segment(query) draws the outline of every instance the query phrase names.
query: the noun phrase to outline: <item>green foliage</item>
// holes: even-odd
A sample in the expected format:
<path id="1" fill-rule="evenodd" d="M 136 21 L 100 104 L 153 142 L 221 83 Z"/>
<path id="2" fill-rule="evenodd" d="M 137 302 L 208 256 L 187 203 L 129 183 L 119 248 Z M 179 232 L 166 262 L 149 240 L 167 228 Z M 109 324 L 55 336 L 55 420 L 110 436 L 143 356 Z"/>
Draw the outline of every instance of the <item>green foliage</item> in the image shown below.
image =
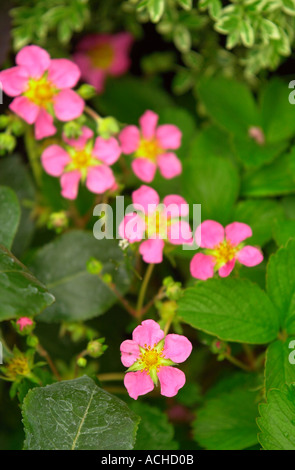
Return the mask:
<path id="1" fill-rule="evenodd" d="M 0 244 L 1 244 L 10 249 L 19 224 L 20 216 L 20 209 L 17 197 L 11 189 L 7 187 L 0 186 Z"/>
<path id="2" fill-rule="evenodd" d="M 292 340 L 292 336 L 288 340 L 284 342 L 279 340 L 273 343 L 269 346 L 266 354 L 265 375 L 265 387 L 266 391 L 273 389 L 280 388 L 284 384 L 290 385 L 295 382 L 295 369 L 294 364 L 290 364 L 289 356 L 292 349 L 289 348 L 289 344 Z"/>
<path id="3" fill-rule="evenodd" d="M 30 391 L 24 401 L 22 412 L 26 436 L 25 449 L 31 450 L 121 450 L 133 449 L 139 418 L 129 409 L 125 403 L 98 387 L 93 380 L 86 376 L 75 380 L 57 383 L 43 388 L 36 388 Z"/>
<path id="4" fill-rule="evenodd" d="M 267 450 L 295 450 L 295 437 L 294 433 L 295 413 L 295 392 L 294 385 L 289 385 L 280 390 L 271 390 L 267 396 L 267 403 L 259 405 L 260 417 L 257 421 L 258 425 L 261 430 L 259 436 L 259 440 L 263 448 Z"/>

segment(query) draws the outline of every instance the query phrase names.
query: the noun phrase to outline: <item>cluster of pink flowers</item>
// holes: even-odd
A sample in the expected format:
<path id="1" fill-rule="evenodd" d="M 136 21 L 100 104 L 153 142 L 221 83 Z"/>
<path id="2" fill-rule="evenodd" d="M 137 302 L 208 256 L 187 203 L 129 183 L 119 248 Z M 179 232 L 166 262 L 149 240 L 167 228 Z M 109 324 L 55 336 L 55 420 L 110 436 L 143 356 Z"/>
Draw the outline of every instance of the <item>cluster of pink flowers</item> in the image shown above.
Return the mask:
<path id="1" fill-rule="evenodd" d="M 175 195 L 167 195 L 160 206 L 159 194 L 152 188 L 144 185 L 132 193 L 132 200 L 135 212 L 130 213 L 125 216 L 119 227 L 119 233 L 122 238 L 126 239 L 131 243 L 140 242 L 139 251 L 146 263 L 161 263 L 163 259 L 163 251 L 166 242 L 175 245 L 186 243 L 191 244 L 193 241 L 191 229 L 188 222 L 180 218 L 187 216 L 189 211 L 187 202 L 181 196 Z"/>
<path id="2" fill-rule="evenodd" d="M 125 376 L 124 383 L 130 396 L 136 400 L 140 396 L 152 391 L 159 380 L 162 395 L 168 397 L 174 397 L 185 384 L 185 374 L 179 369 L 174 367 L 176 364 L 184 362 L 189 356 L 192 350 L 192 343 L 184 336 L 176 334 L 169 334 L 165 336 L 158 323 L 152 320 L 145 320 L 133 331 L 132 340 L 127 340 L 122 343 L 120 348 L 121 352 L 121 359 L 124 366 L 129 368 Z"/>
<path id="3" fill-rule="evenodd" d="M 107 34 L 93 34 L 85 36 L 77 45 L 77 49 L 73 57 L 74 62 L 78 65 L 81 71 L 82 77 L 85 81 L 95 87 L 98 94 L 104 90 L 104 86 L 107 76 L 120 76 L 128 71 L 130 64 L 129 53 L 133 42 L 133 38 L 127 31 L 113 35 Z"/>
<path id="4" fill-rule="evenodd" d="M 179 175 L 183 169 L 180 161 L 175 153 L 170 151 L 180 148 L 182 133 L 176 125 L 166 124 L 157 126 L 159 116 L 152 111 L 148 110 L 139 118 L 140 129 L 133 125 L 126 126 L 120 133 L 119 138 L 123 153 L 128 154 L 133 154 L 132 168 L 137 177 L 147 183 L 153 182 L 157 167 L 162 176 L 167 179 L 173 178 Z"/>
<path id="5" fill-rule="evenodd" d="M 56 134 L 56 128 L 53 122 L 54 116 L 61 121 L 69 121 L 77 118 L 82 114 L 84 107 L 84 101 L 72 88 L 76 85 L 80 78 L 80 71 L 76 64 L 66 59 L 51 59 L 47 51 L 35 45 L 31 45 L 23 48 L 16 56 L 16 66 L 0 72 L 0 82 L 2 83 L 3 91 L 8 95 L 14 98 L 9 107 L 14 112 L 29 124 L 35 124 L 35 135 L 36 139 L 40 139 Z"/>
<path id="6" fill-rule="evenodd" d="M 94 193 L 100 194 L 112 188 L 115 184 L 115 179 L 110 166 L 117 161 L 121 153 L 120 147 L 117 140 L 113 137 L 106 140 L 98 136 L 93 142 L 93 131 L 84 125 L 82 131 L 82 135 L 77 139 L 69 139 L 63 136 L 63 141 L 67 144 L 64 148 L 59 145 L 54 144 L 47 147 L 43 153 L 41 159 L 45 171 L 52 176 L 59 177 L 61 182 L 62 194 L 65 198 L 74 199 L 77 197 L 80 180 L 85 181 L 87 188 Z"/>
<path id="7" fill-rule="evenodd" d="M 246 266 L 251 267 L 258 265 L 263 261 L 263 256 L 261 252 L 258 248 L 241 243 L 246 239 L 252 236 L 252 230 L 250 226 L 246 224 L 238 222 L 231 223 L 224 228 L 220 223 L 210 220 L 206 220 L 197 229 L 195 234 L 197 243 L 200 247 L 205 249 L 205 252 L 196 254 L 192 259 L 190 267 L 191 275 L 197 279 L 204 280 L 212 277 L 217 270 L 220 277 L 226 277 L 231 273 L 234 268 L 236 261 Z"/>

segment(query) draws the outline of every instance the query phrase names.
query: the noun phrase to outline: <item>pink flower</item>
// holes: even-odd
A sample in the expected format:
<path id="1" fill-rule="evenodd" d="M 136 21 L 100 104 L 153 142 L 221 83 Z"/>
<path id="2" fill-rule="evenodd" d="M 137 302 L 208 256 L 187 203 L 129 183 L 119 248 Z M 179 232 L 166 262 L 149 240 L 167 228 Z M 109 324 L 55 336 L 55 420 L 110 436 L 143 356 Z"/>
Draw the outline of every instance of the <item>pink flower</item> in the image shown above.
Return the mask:
<path id="1" fill-rule="evenodd" d="M 92 141 L 93 134 L 92 130 L 84 126 L 82 135 L 77 139 L 67 139 L 64 135 L 63 139 L 68 145 L 64 148 L 58 145 L 51 145 L 46 148 L 41 157 L 42 164 L 46 172 L 52 176 L 61 177 L 62 194 L 65 198 L 74 199 L 77 197 L 79 184 L 81 180 L 86 182 L 86 186 L 91 192 L 100 194 L 114 187 L 115 183 L 115 179 L 110 166 L 117 161 L 120 155 L 121 151 L 117 140 L 113 137 L 107 140 L 100 137 L 96 138 L 95 142 Z"/>
<path id="2" fill-rule="evenodd" d="M 77 118 L 82 114 L 84 107 L 84 102 L 80 96 L 70 89 L 76 85 L 80 77 L 80 71 L 76 64 L 66 59 L 51 59 L 47 51 L 35 45 L 31 45 L 23 48 L 16 56 L 16 66 L 0 72 L 0 81 L 6 94 L 14 98 L 9 107 L 14 112 L 29 124 L 35 123 L 35 136 L 37 140 L 55 134 L 56 129 L 53 123 L 53 118 L 54 114 L 60 121 L 68 121 Z"/>
<path id="3" fill-rule="evenodd" d="M 132 163 L 132 168 L 136 176 L 144 182 L 149 183 L 154 179 L 157 167 L 164 178 L 169 179 L 176 177 L 182 172 L 182 165 L 175 153 L 171 151 L 180 148 L 182 134 L 177 126 L 169 124 L 161 125 L 157 127 L 158 115 L 153 112 L 148 110 L 139 118 L 140 129 L 133 125 L 129 125 L 122 130 L 119 136 L 123 153 L 128 154 L 133 154 L 134 159 Z"/>
<path id="4" fill-rule="evenodd" d="M 181 197 L 177 195 L 169 195 L 164 198 L 163 204 L 159 205 L 160 201 L 158 193 L 152 188 L 142 185 L 140 188 L 132 193 L 132 199 L 133 205 L 137 212 L 130 213 L 125 216 L 119 227 L 119 234 L 123 239 L 127 239 L 130 243 L 141 242 L 139 251 L 146 263 L 161 263 L 163 259 L 163 250 L 166 242 L 174 245 L 189 244 L 193 243 L 192 233 L 188 222 L 180 219 L 186 217 L 189 211 L 186 201 Z M 146 241 L 141 241 L 146 237 Z"/>
<path id="5" fill-rule="evenodd" d="M 18 319 L 16 323 L 19 327 L 21 332 L 24 328 L 28 326 L 32 326 L 33 325 L 33 321 L 30 318 L 26 317 L 22 317 Z"/>
<path id="6" fill-rule="evenodd" d="M 224 229 L 222 225 L 217 222 L 210 220 L 206 220 L 196 229 L 196 238 L 197 244 L 202 248 L 206 248 L 205 253 L 198 253 L 192 258 L 190 266 L 191 275 L 198 279 L 205 280 L 213 276 L 216 270 L 221 277 L 227 277 L 233 269 L 236 261 L 246 266 L 251 267 L 255 266 L 263 261 L 263 256 L 260 250 L 252 246 L 244 245 L 243 241 L 252 236 L 252 232 L 251 227 L 243 223 L 235 222 L 228 225 Z"/>
<path id="7" fill-rule="evenodd" d="M 79 67 L 81 71 L 82 77 L 87 82 L 96 88 L 97 93 L 101 93 L 104 88 L 104 83 L 107 76 L 119 76 L 127 72 L 130 65 L 129 52 L 133 42 L 132 36 L 127 31 L 113 35 L 105 34 L 94 34 L 85 36 L 79 43 L 77 47 L 77 51 L 72 58 Z"/>
<path id="8" fill-rule="evenodd" d="M 161 330 L 159 324 L 152 320 L 145 320 L 133 331 L 132 340 L 127 340 L 122 343 L 120 348 L 121 352 L 121 360 L 124 366 L 129 368 L 124 380 L 124 384 L 130 396 L 136 400 L 139 395 L 143 395 L 153 390 L 155 385 L 157 386 L 159 380 L 162 395 L 168 397 L 174 397 L 185 384 L 185 376 L 183 372 L 173 366 L 186 360 L 192 352 L 192 343 L 184 336 L 176 334 L 169 334 L 165 336 L 164 331 Z"/>

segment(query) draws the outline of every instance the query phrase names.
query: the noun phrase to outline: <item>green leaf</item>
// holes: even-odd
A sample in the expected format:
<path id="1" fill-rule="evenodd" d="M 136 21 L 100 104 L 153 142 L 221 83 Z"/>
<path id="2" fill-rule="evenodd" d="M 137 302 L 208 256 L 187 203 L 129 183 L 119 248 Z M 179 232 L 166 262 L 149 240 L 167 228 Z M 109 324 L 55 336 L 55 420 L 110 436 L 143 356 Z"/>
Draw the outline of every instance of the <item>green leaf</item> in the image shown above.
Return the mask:
<path id="1" fill-rule="evenodd" d="M 121 294 L 125 293 L 128 289 L 130 284 L 130 273 L 127 269 L 123 253 L 116 240 L 96 240 L 91 232 L 73 231 L 62 235 L 51 243 L 40 248 L 33 257 L 30 264 L 32 270 L 47 286 L 56 298 L 56 303 L 40 316 L 40 320 L 47 322 L 72 321 L 79 321 L 89 319 L 102 314 L 116 302 L 117 298 L 110 288 L 96 276 L 89 274 L 86 267 L 87 261 L 92 257 L 101 261 L 104 267 L 103 274 L 107 273 L 112 276 L 112 280 Z"/>
<path id="2" fill-rule="evenodd" d="M 249 48 L 253 47 L 255 39 L 255 35 L 253 27 L 250 21 L 247 17 L 245 20 L 241 20 L 240 25 L 240 34 L 242 42 L 243 43 L 245 47 L 249 47 Z"/>
<path id="3" fill-rule="evenodd" d="M 247 136 L 249 127 L 259 125 L 258 115 L 255 102 L 251 93 L 245 84 L 222 77 L 207 78 L 207 77 L 199 81 L 198 91 L 200 98 L 212 120 L 231 133 L 245 137 Z"/>
<path id="4" fill-rule="evenodd" d="M 267 36 L 268 36 L 272 39 L 276 40 L 280 39 L 280 32 L 278 27 L 275 23 L 271 21 L 266 18 L 261 18 L 260 22 L 260 26 L 262 35 Z"/>
<path id="5" fill-rule="evenodd" d="M 121 123 L 133 123 L 138 125 L 138 119 L 148 108 L 158 113 L 163 107 L 171 107 L 173 103 L 172 99 L 164 90 L 160 88 L 152 81 L 146 81 L 133 77 L 124 77 L 119 80 L 111 79 L 107 80 L 106 88 L 103 94 L 92 100 L 95 106 L 99 112 L 107 116 L 111 115 L 116 117 Z M 132 101 L 132 106 L 129 105 Z"/>
<path id="6" fill-rule="evenodd" d="M 261 166 L 272 161 L 280 154 L 285 150 L 287 146 L 287 142 L 282 141 L 275 143 L 265 143 L 261 145 L 248 135 L 244 137 L 239 136 L 235 136 L 233 140 L 233 145 L 236 153 L 238 157 L 246 168 L 256 168 Z"/>
<path id="7" fill-rule="evenodd" d="M 228 222 L 233 210 L 234 205 L 238 196 L 239 188 L 239 176 L 237 170 L 229 160 L 221 157 L 213 156 L 209 154 L 204 158 L 199 158 L 198 151 L 198 147 L 194 148 L 194 141 L 191 147 L 190 158 L 183 162 L 183 171 L 181 176 L 182 192 L 183 196 L 189 204 L 202 204 L 202 219 L 212 219 L 224 223 Z"/>
<path id="8" fill-rule="evenodd" d="M 237 388 L 228 393 L 222 393 L 217 398 L 209 399 L 205 403 L 204 407 L 198 410 L 196 419 L 193 424 L 194 433 L 194 437 L 199 444 L 209 450 L 241 450 L 254 445 L 257 443 L 257 432 L 258 430 L 256 422 L 257 412 L 256 393 L 251 390 Z"/>
<path id="9" fill-rule="evenodd" d="M 177 0 L 178 4 L 184 9 L 186 10 L 190 10 L 192 7 L 192 0 Z"/>
<path id="10" fill-rule="evenodd" d="M 165 6 L 165 0 L 149 0 L 149 2 L 147 6 L 150 17 L 152 22 L 157 23 L 161 18 L 164 12 Z"/>
<path id="11" fill-rule="evenodd" d="M 41 388 L 36 388 L 30 391 L 24 400 L 22 412 L 25 429 L 25 449 L 30 450 L 125 450 L 132 449 L 135 441 L 135 437 L 139 419 L 127 406 L 124 402 L 98 387 L 93 380 L 86 376 L 73 380 L 60 382 Z"/>
<path id="12" fill-rule="evenodd" d="M 280 312 L 280 323 L 282 327 L 286 328 L 291 334 L 295 328 L 291 326 L 295 319 L 295 295 L 294 297 L 295 289 L 295 240 L 290 240 L 286 246 L 279 249 L 275 254 L 270 257 L 267 269 L 267 291 L 269 296 Z"/>
<path id="13" fill-rule="evenodd" d="M 10 249 L 18 227 L 20 219 L 20 208 L 18 200 L 16 195 L 10 188 L 1 186 L 0 189 L 0 243 Z"/>
<path id="14" fill-rule="evenodd" d="M 294 105 L 291 105 L 288 98 L 291 90 L 288 87 L 288 83 L 278 78 L 273 78 L 272 80 L 268 81 L 262 92 L 261 101 L 261 114 L 262 126 L 265 133 L 266 141 L 269 143 L 273 143 L 293 137 L 295 132 Z"/>
<path id="15" fill-rule="evenodd" d="M 267 403 L 259 405 L 260 418 L 257 419 L 257 423 L 262 432 L 258 436 L 259 441 L 265 450 L 295 450 L 295 435 L 294 431 L 295 421 L 295 385 L 285 387 L 281 390 L 271 390 L 267 396 Z"/>
<path id="16" fill-rule="evenodd" d="M 22 316 L 33 316 L 39 313 L 54 302 L 54 298 L 42 284 L 33 276 L 31 272 L 10 253 L 4 246 L 0 245 L 0 321 L 6 320 Z"/>
<path id="17" fill-rule="evenodd" d="M 182 52 L 185 53 L 189 51 L 191 47 L 191 35 L 188 29 L 188 28 L 183 25 L 180 24 L 175 27 L 173 39 L 174 39 L 175 46 Z"/>
<path id="18" fill-rule="evenodd" d="M 247 197 L 259 197 L 278 196 L 295 192 L 295 183 L 290 170 L 290 154 L 289 154 L 278 157 L 274 162 L 265 166 L 258 170 L 246 173 L 242 181 L 242 196 Z"/>
<path id="19" fill-rule="evenodd" d="M 278 225 L 280 225 L 284 215 L 283 210 L 279 203 L 268 199 L 252 200 L 249 199 L 238 203 L 235 209 L 232 220 L 234 221 L 243 222 L 251 226 L 253 232 L 253 236 L 247 240 L 247 243 L 253 245 L 258 245 L 262 246 L 270 240 L 272 239 L 272 228 L 276 221 L 279 221 Z"/>
<path id="20" fill-rule="evenodd" d="M 209 279 L 205 282 L 199 282 L 193 287 L 186 289 L 183 297 L 179 302 L 178 314 L 181 319 L 195 328 L 199 329 L 226 341 L 243 342 L 255 344 L 262 344 L 267 343 L 275 339 L 279 330 L 278 319 L 278 313 L 266 294 L 255 284 L 247 280 L 243 280 L 227 278 L 225 279 Z"/>
<path id="21" fill-rule="evenodd" d="M 283 7 L 283 11 L 290 15 L 295 16 L 295 1 L 293 0 L 282 0 Z"/>
<path id="22" fill-rule="evenodd" d="M 141 420 L 138 428 L 134 450 L 174 450 L 178 449 L 178 444 L 173 440 L 174 434 L 173 426 L 169 423 L 167 415 L 157 408 L 144 403 L 136 402 L 131 405 L 132 411 L 141 418 Z"/>
<path id="23" fill-rule="evenodd" d="M 290 341 L 295 338 L 288 338 L 287 342 L 283 342 L 279 340 L 273 343 L 268 347 L 266 355 L 265 372 L 265 387 L 267 392 L 271 389 L 277 388 L 279 389 L 285 384 L 290 385 L 295 382 L 295 365 L 290 363 L 289 356 L 292 350 L 289 347 Z"/>
<path id="24" fill-rule="evenodd" d="M 279 247 L 280 246 L 285 245 L 290 239 L 295 237 L 295 220 L 282 220 L 280 221 L 275 221 L 273 228 L 273 232 L 274 238 Z"/>

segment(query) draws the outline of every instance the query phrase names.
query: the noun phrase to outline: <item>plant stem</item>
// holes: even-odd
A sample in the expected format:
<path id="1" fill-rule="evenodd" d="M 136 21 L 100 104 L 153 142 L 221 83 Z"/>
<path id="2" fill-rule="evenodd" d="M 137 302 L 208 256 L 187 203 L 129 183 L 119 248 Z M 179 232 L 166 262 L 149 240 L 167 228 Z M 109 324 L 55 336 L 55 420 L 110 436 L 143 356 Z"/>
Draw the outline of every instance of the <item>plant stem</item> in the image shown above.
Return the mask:
<path id="1" fill-rule="evenodd" d="M 32 129 L 28 126 L 26 129 L 24 136 L 25 145 L 27 153 L 32 170 L 36 184 L 41 187 L 42 168 L 41 167 L 40 161 L 39 154 L 33 134 Z"/>
<path id="2" fill-rule="evenodd" d="M 171 325 L 174 318 L 174 315 L 172 315 L 168 320 L 165 325 L 164 329 L 164 333 L 165 335 L 166 336 L 169 330 Z"/>
<path id="3" fill-rule="evenodd" d="M 249 364 L 252 369 L 256 368 L 255 367 L 255 357 L 252 350 L 249 346 L 248 344 L 244 343 L 243 342 L 242 346 L 245 352 L 248 359 Z"/>
<path id="4" fill-rule="evenodd" d="M 230 362 L 234 365 L 244 370 L 244 371 L 251 372 L 253 369 L 246 365 L 242 362 L 236 358 L 230 355 L 231 354 L 226 354 L 224 357 Z"/>
<path id="5" fill-rule="evenodd" d="M 120 381 L 124 380 L 125 375 L 126 374 L 118 372 L 120 373 L 106 373 L 97 375 L 97 378 L 102 382 L 116 381 Z"/>
<path id="6" fill-rule="evenodd" d="M 93 109 L 86 105 L 84 108 L 84 110 L 98 125 L 98 123 L 101 118 Z"/>
<path id="7" fill-rule="evenodd" d="M 155 264 L 149 264 L 144 277 L 143 280 L 140 290 L 136 309 L 136 314 L 137 318 L 141 319 L 142 315 L 142 310 L 146 292 Z"/>
<path id="8" fill-rule="evenodd" d="M 127 312 L 134 317 L 136 317 L 136 312 L 135 310 L 129 303 L 120 293 L 117 289 L 114 283 L 105 283 L 116 296 Z M 101 276 L 100 279 L 104 282 Z"/>
<path id="9" fill-rule="evenodd" d="M 60 375 L 55 366 L 49 354 L 39 343 L 37 347 L 37 350 L 41 357 L 42 356 L 46 360 L 51 370 L 59 382 L 61 379 Z"/>

